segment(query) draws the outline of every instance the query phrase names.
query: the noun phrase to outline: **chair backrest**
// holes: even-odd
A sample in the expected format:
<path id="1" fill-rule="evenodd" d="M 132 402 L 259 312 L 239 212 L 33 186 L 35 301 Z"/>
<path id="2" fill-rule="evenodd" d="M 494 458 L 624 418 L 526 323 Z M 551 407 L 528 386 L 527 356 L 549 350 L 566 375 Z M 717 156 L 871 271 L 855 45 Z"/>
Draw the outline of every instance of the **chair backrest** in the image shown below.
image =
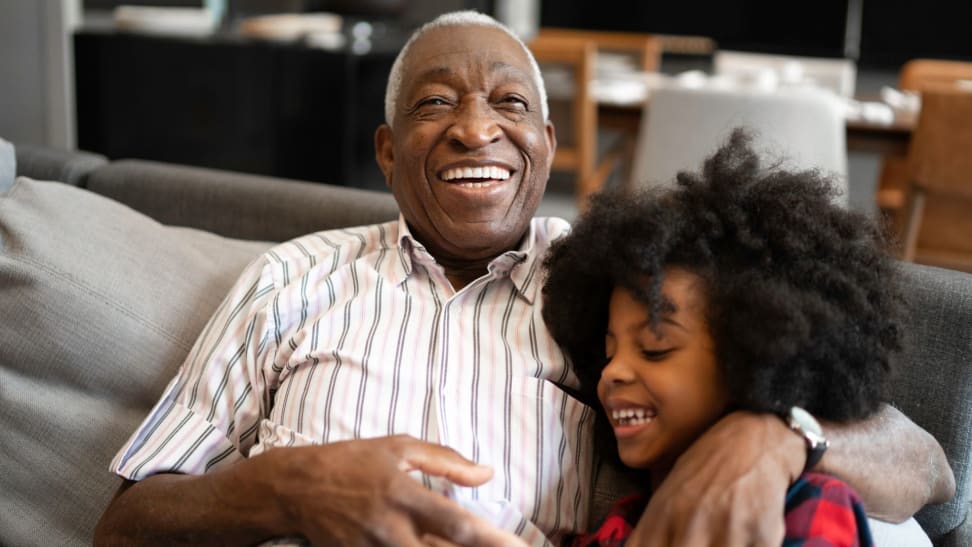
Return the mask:
<path id="1" fill-rule="evenodd" d="M 950 87 L 925 87 L 922 98 L 922 106 L 917 125 L 912 135 L 909 148 L 910 171 L 914 183 L 929 191 L 944 192 L 965 197 L 972 197 L 972 92 Z"/>
<path id="2" fill-rule="evenodd" d="M 920 58 L 907 61 L 899 70 L 898 85 L 901 90 L 920 92 L 927 87 L 953 86 L 963 80 L 972 81 L 972 62 L 966 62 L 936 59 Z M 909 180 L 907 161 L 903 156 L 888 156 L 883 158 L 876 199 L 878 206 L 891 222 L 892 233 L 903 240 L 907 213 L 904 209 Z"/>
<path id="3" fill-rule="evenodd" d="M 589 40 L 593 42 L 599 54 L 621 54 L 630 55 L 633 59 L 633 65 L 635 69 L 645 72 L 653 72 L 659 70 L 661 62 L 662 42 L 661 38 L 655 35 L 629 32 L 599 31 L 593 31 L 547 27 L 542 27 L 538 32 L 537 39 L 558 39 L 563 38 Z"/>
<path id="4" fill-rule="evenodd" d="M 909 60 L 902 67 L 899 73 L 899 87 L 904 90 L 920 91 L 927 86 L 934 86 L 942 84 L 951 84 L 961 80 L 972 80 L 972 62 L 967 62 L 933 59 L 922 58 Z"/>
<path id="5" fill-rule="evenodd" d="M 912 135 L 908 155 L 908 169 L 910 184 L 908 190 L 908 206 L 905 221 L 903 258 L 972 272 L 972 220 L 968 219 L 972 201 L 972 93 L 945 84 L 924 87 L 922 91 L 922 106 L 917 125 Z"/>
<path id="6" fill-rule="evenodd" d="M 710 155 L 727 139 L 733 128 L 743 125 L 754 130 L 757 149 L 790 167 L 803 168 L 818 168 L 837 178 L 842 185 L 841 204 L 847 203 L 847 160 L 845 126 L 840 99 L 831 92 L 816 88 L 778 90 L 774 92 L 747 91 L 669 86 L 655 91 L 649 100 L 639 133 L 632 170 L 631 186 L 671 184 L 677 172 L 684 170 L 698 171 L 704 159 Z"/>
<path id="7" fill-rule="evenodd" d="M 856 80 L 856 64 L 852 59 L 834 58 L 824 58 L 754 53 L 726 50 L 717 50 L 713 56 L 713 72 L 717 75 L 735 75 L 743 77 L 750 77 L 761 72 L 774 75 L 778 83 L 785 85 L 811 83 L 831 90 L 844 97 L 850 97 L 854 95 Z"/>

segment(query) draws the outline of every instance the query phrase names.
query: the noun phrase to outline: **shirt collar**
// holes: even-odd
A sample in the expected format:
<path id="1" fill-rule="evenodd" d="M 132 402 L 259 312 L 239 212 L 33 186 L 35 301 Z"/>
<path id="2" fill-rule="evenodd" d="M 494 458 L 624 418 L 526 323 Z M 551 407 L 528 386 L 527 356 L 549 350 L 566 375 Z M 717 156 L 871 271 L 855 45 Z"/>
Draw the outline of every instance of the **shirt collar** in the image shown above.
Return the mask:
<path id="1" fill-rule="evenodd" d="M 392 259 L 385 261 L 380 273 L 390 282 L 397 286 L 401 284 L 413 272 L 412 257 L 411 252 L 414 244 L 418 244 L 411 235 L 403 216 L 400 214 L 396 225 L 397 231 L 390 236 L 393 242 L 390 248 L 394 250 L 394 255 Z"/>
<path id="2" fill-rule="evenodd" d="M 525 236 L 517 249 L 504 252 L 487 265 L 488 274 L 498 278 L 508 276 L 521 296 L 530 303 L 533 303 L 540 280 L 539 273 L 543 256 L 552 240 L 558 238 L 570 229 L 566 221 L 554 218 L 533 218 Z M 386 261 L 383 273 L 386 279 L 395 284 L 400 284 L 414 272 L 413 262 L 434 264 L 435 260 L 422 243 L 411 234 L 403 215 L 400 214 L 397 226 L 397 241 L 395 257 L 391 260 Z"/>

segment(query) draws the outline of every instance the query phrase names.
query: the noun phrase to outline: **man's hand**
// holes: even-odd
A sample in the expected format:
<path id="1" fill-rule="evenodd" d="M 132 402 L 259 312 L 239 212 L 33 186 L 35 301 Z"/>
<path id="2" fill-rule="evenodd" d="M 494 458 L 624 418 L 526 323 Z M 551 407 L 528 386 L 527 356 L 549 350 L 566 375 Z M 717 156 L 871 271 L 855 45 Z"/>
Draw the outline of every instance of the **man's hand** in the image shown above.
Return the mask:
<path id="1" fill-rule="evenodd" d="M 799 474 L 805 461 L 805 448 L 801 438 L 788 429 L 779 417 L 735 411 L 721 420 L 700 437 L 680 458 L 660 487 L 653 491 L 651 499 L 628 544 L 634 546 L 727 546 L 752 546 L 779 547 L 785 535 L 784 514 L 785 492 L 790 484 Z"/>
<path id="2" fill-rule="evenodd" d="M 206 545 L 255 544 L 274 538 L 302 536 L 316 545 L 383 546 L 416 546 L 438 541 L 440 545 L 493 546 L 524 546 L 521 540 L 469 512 L 441 494 L 430 491 L 407 473 L 414 470 L 445 478 L 465 487 L 483 484 L 492 476 L 492 469 L 471 462 L 453 450 L 403 435 L 295 448 L 277 448 L 217 471 L 198 476 L 159 474 L 137 482 L 126 481 L 99 522 L 95 532 L 95 545 Z"/>
<path id="3" fill-rule="evenodd" d="M 430 491 L 406 472 L 419 470 L 429 475 L 443 477 L 461 486 L 477 486 L 492 478 L 492 470 L 466 459 L 450 448 L 425 442 L 406 436 L 334 443 L 319 447 L 296 448 L 273 475 L 281 479 L 277 490 L 288 516 L 298 527 L 298 531 L 317 545 L 421 545 L 425 535 L 459 545 L 523 545 L 519 539 L 499 530 L 440 494 Z"/>

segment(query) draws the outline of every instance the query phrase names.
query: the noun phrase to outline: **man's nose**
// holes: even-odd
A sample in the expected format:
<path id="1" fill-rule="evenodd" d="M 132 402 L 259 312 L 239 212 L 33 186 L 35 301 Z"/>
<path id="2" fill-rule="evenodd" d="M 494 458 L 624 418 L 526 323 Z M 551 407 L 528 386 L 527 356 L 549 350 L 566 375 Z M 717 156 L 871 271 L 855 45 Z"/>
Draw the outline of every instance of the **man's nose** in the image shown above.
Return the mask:
<path id="1" fill-rule="evenodd" d="M 502 130 L 496 118 L 496 114 L 485 101 L 476 99 L 463 102 L 456 111 L 456 116 L 453 124 L 449 127 L 447 135 L 450 141 L 457 143 L 468 149 L 477 149 L 499 140 L 502 134 Z"/>

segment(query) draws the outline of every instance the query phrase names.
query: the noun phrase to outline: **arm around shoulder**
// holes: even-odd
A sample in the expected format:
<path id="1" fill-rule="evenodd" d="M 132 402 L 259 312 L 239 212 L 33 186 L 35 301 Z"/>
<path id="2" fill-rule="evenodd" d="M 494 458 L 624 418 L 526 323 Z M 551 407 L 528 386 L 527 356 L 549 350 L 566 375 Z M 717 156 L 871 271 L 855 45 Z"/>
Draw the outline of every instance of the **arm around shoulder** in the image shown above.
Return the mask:
<path id="1" fill-rule="evenodd" d="M 946 502 L 955 495 L 955 479 L 942 448 L 934 437 L 890 405 L 883 405 L 878 412 L 865 420 L 848 424 L 824 423 L 825 432 L 832 444 L 816 469 L 837 476 L 853 486 L 861 496 L 869 516 L 893 522 L 903 522 L 926 504 Z"/>

